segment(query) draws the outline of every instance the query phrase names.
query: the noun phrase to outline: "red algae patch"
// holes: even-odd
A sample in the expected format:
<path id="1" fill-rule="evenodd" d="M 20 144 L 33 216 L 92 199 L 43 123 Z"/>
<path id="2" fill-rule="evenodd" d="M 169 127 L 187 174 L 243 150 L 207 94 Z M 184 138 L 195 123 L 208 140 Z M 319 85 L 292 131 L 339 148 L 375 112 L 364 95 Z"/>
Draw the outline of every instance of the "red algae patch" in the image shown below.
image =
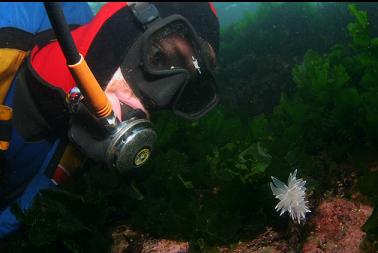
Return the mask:
<path id="1" fill-rule="evenodd" d="M 371 206 L 359 204 L 354 202 L 338 198 L 323 201 L 315 211 L 314 216 L 310 221 L 310 226 L 314 226 L 308 237 L 303 247 L 303 252 L 308 253 L 356 253 L 360 252 L 359 247 L 366 234 L 360 229 L 367 220 L 371 214 L 373 209 Z"/>
<path id="2" fill-rule="evenodd" d="M 232 249 L 232 250 L 225 247 L 220 247 L 219 250 L 220 253 L 274 253 L 278 253 L 289 252 L 289 247 L 288 243 L 284 240 L 282 240 L 282 236 L 277 232 L 272 229 L 273 228 L 268 227 L 266 231 L 258 236 L 255 240 L 245 242 L 241 242 Z"/>
<path id="3" fill-rule="evenodd" d="M 188 253 L 189 251 L 189 244 L 186 242 L 180 242 L 168 240 L 149 240 L 144 242 L 143 249 L 140 253 Z"/>
<path id="4" fill-rule="evenodd" d="M 306 253 L 361 253 L 360 246 L 366 234 L 361 229 L 374 209 L 370 206 L 347 200 L 340 198 L 332 198 L 323 201 L 313 212 L 313 216 L 309 219 L 307 225 L 309 230 L 308 235 L 304 242 L 301 252 Z M 120 226 L 113 233 L 114 242 L 112 253 L 189 253 L 189 243 L 162 239 L 151 238 L 134 232 L 125 226 Z M 275 231 L 272 227 L 267 227 L 266 231 L 252 240 L 237 243 L 231 247 L 225 246 L 218 247 L 214 252 L 225 253 L 280 253 L 297 252 L 300 242 L 296 240 L 292 240 L 286 237 L 282 233 Z M 293 234 L 294 238 L 297 235 Z"/>
<path id="5" fill-rule="evenodd" d="M 112 235 L 114 242 L 111 253 L 189 253 L 189 243 L 163 239 L 154 239 L 142 234 L 136 232 L 124 225 L 120 225 L 113 231 Z"/>

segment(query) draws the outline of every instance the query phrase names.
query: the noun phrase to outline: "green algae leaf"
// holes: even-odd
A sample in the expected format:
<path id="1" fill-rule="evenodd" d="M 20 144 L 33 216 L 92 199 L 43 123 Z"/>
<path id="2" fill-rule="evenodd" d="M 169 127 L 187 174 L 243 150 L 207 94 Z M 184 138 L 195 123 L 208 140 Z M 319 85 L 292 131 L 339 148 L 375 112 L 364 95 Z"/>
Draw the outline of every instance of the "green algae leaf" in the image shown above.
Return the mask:
<path id="1" fill-rule="evenodd" d="M 340 65 L 336 65 L 332 70 L 333 76 L 332 81 L 331 81 L 334 87 L 338 88 L 342 88 L 350 79 L 350 77 L 347 72 L 344 66 L 339 64 Z"/>
<path id="2" fill-rule="evenodd" d="M 353 113 L 358 111 L 357 110 L 361 107 L 362 103 L 362 100 L 360 95 L 357 90 L 358 89 L 352 88 L 344 88 L 346 89 L 342 89 L 336 94 L 335 99 L 335 104 L 338 106 L 335 106 L 334 111 L 336 116 L 339 120 L 338 119 L 339 122 L 344 119 L 353 116 Z"/>
<path id="3" fill-rule="evenodd" d="M 268 129 L 268 122 L 267 118 L 263 115 L 256 116 L 258 117 L 253 118 L 251 125 L 251 134 L 253 139 L 258 140 L 262 140 L 268 137 L 269 134 Z"/>
<path id="4" fill-rule="evenodd" d="M 130 185 L 130 190 L 129 192 L 131 197 L 136 199 L 140 201 L 144 199 L 144 195 L 141 192 L 136 185 L 134 181 L 132 181 Z"/>
<path id="5" fill-rule="evenodd" d="M 349 3 L 348 8 L 350 12 L 356 19 L 358 24 L 364 28 L 366 28 L 368 24 L 368 20 L 367 13 L 366 11 L 362 11 L 358 10 L 355 4 L 350 4 Z"/>
<path id="6" fill-rule="evenodd" d="M 355 23 L 349 23 L 347 27 L 350 35 L 352 36 L 355 46 L 360 47 L 368 47 L 370 44 L 370 38 L 368 28 L 369 23 L 368 20 L 367 12 L 358 10 L 355 4 L 349 4 L 348 7 L 350 13 L 355 17 L 356 21 Z"/>
<path id="7" fill-rule="evenodd" d="M 374 46 L 378 46 L 378 38 L 374 38 L 371 40 L 371 44 Z"/>
<path id="8" fill-rule="evenodd" d="M 197 245 L 201 251 L 205 249 L 206 243 L 205 245 L 205 240 L 202 238 L 200 238 L 196 241 Z"/>
<path id="9" fill-rule="evenodd" d="M 194 187 L 192 182 L 190 181 L 185 181 L 182 177 L 181 175 L 177 175 L 177 176 L 186 189 L 193 189 Z"/>
<path id="10" fill-rule="evenodd" d="M 238 159 L 235 164 L 235 169 L 233 172 L 240 176 L 243 183 L 250 183 L 254 181 L 255 176 L 263 174 L 270 164 L 272 157 L 267 151 L 267 149 L 259 142 L 253 144 L 239 154 Z"/>
<path id="11" fill-rule="evenodd" d="M 64 240 L 64 242 L 63 242 L 66 247 L 71 251 L 69 252 L 76 253 L 83 253 L 83 251 L 80 247 L 75 241 L 67 239 L 68 240 Z"/>
<path id="12" fill-rule="evenodd" d="M 258 142 L 251 145 L 239 155 L 239 161 L 242 163 L 244 163 L 248 161 L 261 161 L 268 162 L 270 161 L 272 157 L 267 152 L 266 148 L 262 146 L 263 145 L 259 142 Z"/>

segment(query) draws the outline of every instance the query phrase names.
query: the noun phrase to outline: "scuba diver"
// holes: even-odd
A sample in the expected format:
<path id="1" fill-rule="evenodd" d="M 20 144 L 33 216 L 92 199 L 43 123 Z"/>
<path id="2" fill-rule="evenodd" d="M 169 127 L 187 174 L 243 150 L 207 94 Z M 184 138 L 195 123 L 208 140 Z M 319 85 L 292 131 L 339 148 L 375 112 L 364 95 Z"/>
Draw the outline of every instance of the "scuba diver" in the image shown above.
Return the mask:
<path id="1" fill-rule="evenodd" d="M 196 120 L 203 116 L 217 104 L 218 100 L 213 74 L 219 45 L 219 24 L 215 9 L 211 3 L 177 3 L 117 2 L 105 4 L 94 18 L 87 3 L 45 3 L 46 10 L 43 3 L 0 3 L 0 208 L 0 239 L 16 230 L 21 226 L 9 207 L 15 202 L 24 210 L 30 208 L 34 198 L 41 190 L 55 187 L 69 178 L 82 163 L 84 157 L 88 157 L 115 169 L 122 173 L 142 166 L 149 158 L 156 136 L 149 118 L 155 111 L 170 109 L 178 116 L 191 120 Z"/>

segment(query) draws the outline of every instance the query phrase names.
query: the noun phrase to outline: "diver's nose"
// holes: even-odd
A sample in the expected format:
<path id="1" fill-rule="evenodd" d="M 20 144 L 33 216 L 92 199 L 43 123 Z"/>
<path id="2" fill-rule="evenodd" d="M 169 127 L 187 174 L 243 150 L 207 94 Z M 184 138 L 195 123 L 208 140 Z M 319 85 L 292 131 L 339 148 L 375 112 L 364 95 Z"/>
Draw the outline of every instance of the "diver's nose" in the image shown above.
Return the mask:
<path id="1" fill-rule="evenodd" d="M 176 35 L 166 38 L 160 42 L 160 46 L 164 52 L 166 56 L 166 60 L 170 66 L 181 67 L 190 70 L 194 72 L 195 70 L 192 63 L 192 56 L 194 56 L 194 50 L 191 44 L 186 39 Z"/>

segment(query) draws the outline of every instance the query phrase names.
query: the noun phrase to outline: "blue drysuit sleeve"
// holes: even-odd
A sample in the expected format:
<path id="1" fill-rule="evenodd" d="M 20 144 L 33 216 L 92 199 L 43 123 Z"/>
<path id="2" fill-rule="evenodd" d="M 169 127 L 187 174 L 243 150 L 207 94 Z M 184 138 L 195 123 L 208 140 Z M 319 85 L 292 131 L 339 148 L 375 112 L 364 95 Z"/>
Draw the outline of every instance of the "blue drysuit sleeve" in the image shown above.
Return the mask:
<path id="1" fill-rule="evenodd" d="M 44 6 L 42 2 L 0 2 L 0 28 L 11 27 L 15 28 L 34 34 L 51 28 L 51 25 L 48 19 Z M 92 12 L 87 2 L 63 2 L 62 7 L 68 24 L 76 24 L 81 25 L 89 22 L 93 17 Z"/>
<path id="2" fill-rule="evenodd" d="M 21 196 L 13 202 L 18 203 L 22 210 L 26 210 L 30 208 L 32 204 L 32 201 L 37 194 L 43 189 L 51 188 L 55 186 L 51 179 L 46 176 L 44 172 L 48 166 L 50 161 L 58 146 L 60 142 L 58 139 L 53 145 L 50 151 L 47 155 L 41 167 L 38 172 L 34 177 L 25 190 Z M 9 206 L 0 211 L 0 239 L 7 235 L 15 231 L 20 227 L 20 223 L 14 215 L 11 210 Z"/>
<path id="3" fill-rule="evenodd" d="M 42 2 L 0 2 L 0 32 L 2 28 L 13 28 L 35 34 L 51 28 L 51 26 Z M 34 177 L 20 197 L 13 201 L 19 204 L 22 209 L 27 210 L 32 205 L 32 201 L 41 189 L 46 189 L 54 186 L 53 182 L 45 175 L 45 171 L 48 165 L 49 164 L 59 142 L 58 139 L 44 159 L 43 165 L 38 169 L 38 173 Z M 87 23 L 94 17 L 89 6 L 86 2 L 65 2 L 61 4 L 68 23 L 80 25 Z M 0 238 L 1 238 L 13 232 L 19 228 L 20 223 L 13 214 L 9 206 L 4 209 L 0 210 Z"/>

